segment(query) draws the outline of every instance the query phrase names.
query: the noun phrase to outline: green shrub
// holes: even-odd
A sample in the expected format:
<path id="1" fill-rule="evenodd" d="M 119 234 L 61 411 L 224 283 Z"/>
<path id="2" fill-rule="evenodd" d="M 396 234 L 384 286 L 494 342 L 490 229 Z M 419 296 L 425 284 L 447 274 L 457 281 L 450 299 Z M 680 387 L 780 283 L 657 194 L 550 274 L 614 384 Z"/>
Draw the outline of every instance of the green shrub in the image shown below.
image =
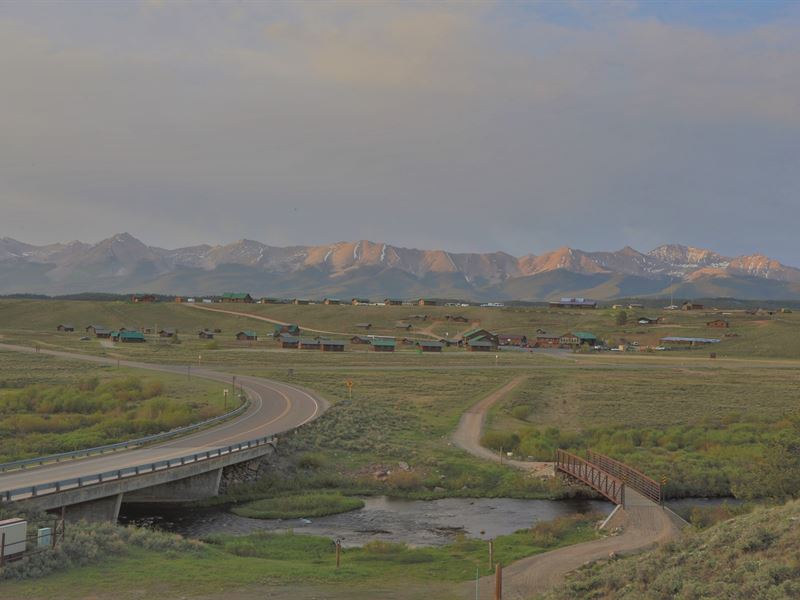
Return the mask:
<path id="1" fill-rule="evenodd" d="M 357 498 L 347 497 L 337 493 L 310 493 L 298 495 L 281 496 L 252 501 L 240 506 L 236 506 L 231 509 L 233 513 L 244 517 L 264 519 L 282 519 L 308 517 L 318 517 L 356 510 L 364 506 L 363 501 Z"/>

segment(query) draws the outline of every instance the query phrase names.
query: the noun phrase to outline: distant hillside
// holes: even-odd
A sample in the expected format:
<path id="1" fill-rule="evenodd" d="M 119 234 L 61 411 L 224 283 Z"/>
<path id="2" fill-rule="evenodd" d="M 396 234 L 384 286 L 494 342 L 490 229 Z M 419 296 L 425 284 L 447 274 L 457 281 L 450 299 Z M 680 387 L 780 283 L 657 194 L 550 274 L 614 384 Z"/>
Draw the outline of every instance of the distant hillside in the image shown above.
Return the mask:
<path id="1" fill-rule="evenodd" d="M 65 294 L 87 292 L 123 293 L 141 291 L 169 294 L 213 294 L 229 290 L 245 290 L 255 295 L 294 296 L 365 296 L 375 298 L 428 296 L 484 300 L 545 300 L 566 296 L 584 296 L 604 300 L 621 297 L 733 297 L 745 299 L 800 299 L 800 270 L 761 255 L 726 257 L 709 250 L 668 244 L 645 253 L 627 247 L 615 252 L 587 252 L 566 247 L 540 255 L 516 257 L 500 252 L 484 254 L 411 249 L 366 241 L 344 242 L 321 246 L 274 247 L 247 239 L 223 246 L 202 245 L 171 250 L 148 246 L 126 232 L 93 244 L 74 242 L 36 246 L 8 238 L 0 238 L 0 294 L 23 293 Z"/>
<path id="2" fill-rule="evenodd" d="M 723 598 L 727 600 L 784 599 L 800 597 L 800 502 L 795 501 L 778 508 L 762 509 L 721 523 L 706 530 L 686 533 L 684 537 L 652 552 L 636 557 L 600 563 L 580 571 L 570 577 L 566 585 L 543 596 L 548 600 L 602 599 L 633 600 Z"/>

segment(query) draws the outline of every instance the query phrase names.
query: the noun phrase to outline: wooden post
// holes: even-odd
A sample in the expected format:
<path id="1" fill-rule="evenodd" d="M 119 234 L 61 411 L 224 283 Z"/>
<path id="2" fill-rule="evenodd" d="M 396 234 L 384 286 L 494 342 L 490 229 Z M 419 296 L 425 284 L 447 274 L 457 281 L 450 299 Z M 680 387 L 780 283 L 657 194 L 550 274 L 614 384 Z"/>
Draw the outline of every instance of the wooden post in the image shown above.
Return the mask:
<path id="1" fill-rule="evenodd" d="M 489 540 L 489 569 L 493 568 L 494 564 L 494 553 L 493 540 Z"/>
<path id="2" fill-rule="evenodd" d="M 338 539 L 335 544 L 336 556 L 336 568 L 338 569 L 340 566 L 341 544 L 341 543 Z"/>
<path id="3" fill-rule="evenodd" d="M 495 600 L 502 600 L 502 566 L 499 562 L 496 566 L 495 575 Z"/>

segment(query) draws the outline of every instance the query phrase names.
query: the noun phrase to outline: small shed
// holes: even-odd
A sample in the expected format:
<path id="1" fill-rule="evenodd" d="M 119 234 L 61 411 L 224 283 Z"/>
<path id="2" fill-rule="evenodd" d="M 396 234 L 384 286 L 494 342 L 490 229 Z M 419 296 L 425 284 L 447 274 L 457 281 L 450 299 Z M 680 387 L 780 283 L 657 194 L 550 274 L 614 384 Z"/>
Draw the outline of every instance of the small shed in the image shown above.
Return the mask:
<path id="1" fill-rule="evenodd" d="M 373 351 L 380 352 L 394 352 L 396 345 L 396 340 L 389 338 L 373 338 L 372 343 L 372 347 Z"/>
<path id="2" fill-rule="evenodd" d="M 372 341 L 371 337 L 363 336 L 354 336 L 350 338 L 351 344 L 370 345 Z"/>
<path id="3" fill-rule="evenodd" d="M 299 336 L 301 329 L 300 331 L 299 325 L 291 323 L 286 324 L 276 324 L 274 327 L 274 336 L 279 336 L 283 334 L 288 334 L 294 336 Z"/>
<path id="4" fill-rule="evenodd" d="M 453 322 L 461 323 L 465 323 L 469 322 L 469 319 L 462 315 L 445 315 L 445 319 L 450 321 Z"/>
<path id="5" fill-rule="evenodd" d="M 436 301 L 432 299 L 421 298 L 417 300 L 417 304 L 420 306 L 436 306 L 437 302 Z"/>
<path id="6" fill-rule="evenodd" d="M 319 340 L 312 338 L 302 338 L 299 340 L 298 347 L 299 349 L 312 350 L 318 350 L 321 348 L 321 344 Z"/>
<path id="7" fill-rule="evenodd" d="M 308 299 L 304 299 L 296 298 L 291 302 L 295 305 L 308 305 L 312 302 Z"/>
<path id="8" fill-rule="evenodd" d="M 214 339 L 214 332 L 212 331 L 207 329 L 203 329 L 198 332 L 198 337 L 201 339 Z"/>
<path id="9" fill-rule="evenodd" d="M 325 298 L 322 302 L 326 305 L 339 305 L 341 304 L 341 300 L 336 298 Z"/>
<path id="10" fill-rule="evenodd" d="M 254 301 L 249 293 L 239 293 L 225 292 L 221 297 L 221 302 L 226 303 L 253 303 Z"/>
<path id="11" fill-rule="evenodd" d="M 353 326 L 356 328 L 368 330 L 371 329 L 372 325 L 371 323 L 357 323 Z"/>
<path id="12" fill-rule="evenodd" d="M 704 305 L 687 301 L 681 305 L 681 310 L 685 311 L 700 310 L 704 310 Z"/>
<path id="13" fill-rule="evenodd" d="M 235 338 L 240 341 L 257 341 L 258 337 L 256 332 L 252 330 L 244 330 L 236 333 Z"/>
<path id="14" fill-rule="evenodd" d="M 56 329 L 61 332 L 74 332 L 75 329 L 73 324 L 59 324 Z"/>
<path id="15" fill-rule="evenodd" d="M 352 298 L 351 301 L 351 305 L 369 305 L 371 301 L 367 298 Z"/>
<path id="16" fill-rule="evenodd" d="M 153 303 L 157 301 L 156 295 L 151 294 L 133 294 L 130 299 L 132 303 Z"/>
<path id="17" fill-rule="evenodd" d="M 159 337 L 166 338 L 174 338 L 177 333 L 177 329 L 173 328 L 163 328 L 158 331 Z"/>
<path id="18" fill-rule="evenodd" d="M 383 303 L 387 306 L 399 306 L 403 304 L 403 300 L 402 299 L 390 298 L 386 298 Z"/>
<path id="19" fill-rule="evenodd" d="M 409 323 L 406 323 L 400 322 L 395 324 L 395 328 L 399 329 L 403 329 L 407 331 L 411 330 L 413 326 Z"/>

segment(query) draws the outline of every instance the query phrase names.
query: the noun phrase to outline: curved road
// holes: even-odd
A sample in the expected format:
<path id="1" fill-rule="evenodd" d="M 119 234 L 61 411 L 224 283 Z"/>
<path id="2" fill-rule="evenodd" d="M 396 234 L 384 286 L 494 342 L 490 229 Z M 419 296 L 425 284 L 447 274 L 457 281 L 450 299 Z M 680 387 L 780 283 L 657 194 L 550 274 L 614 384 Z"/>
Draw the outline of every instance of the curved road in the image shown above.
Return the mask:
<path id="1" fill-rule="evenodd" d="M 298 427 L 319 416 L 328 406 L 326 401 L 309 391 L 297 387 L 258 377 L 236 375 L 236 384 L 241 384 L 250 399 L 250 405 L 244 413 L 219 425 L 185 436 L 143 448 L 121 451 L 0 474 L 0 491 L 35 485 L 170 459 L 287 431 Z M 39 349 L 39 353 L 61 358 L 116 365 L 119 361 L 103 357 Z M 179 374 L 187 374 L 187 366 L 160 365 L 120 360 L 120 366 Z M 191 376 L 229 383 L 234 375 L 200 368 L 191 368 Z M 34 353 L 35 349 L 23 346 L 0 344 L 0 350 Z"/>

